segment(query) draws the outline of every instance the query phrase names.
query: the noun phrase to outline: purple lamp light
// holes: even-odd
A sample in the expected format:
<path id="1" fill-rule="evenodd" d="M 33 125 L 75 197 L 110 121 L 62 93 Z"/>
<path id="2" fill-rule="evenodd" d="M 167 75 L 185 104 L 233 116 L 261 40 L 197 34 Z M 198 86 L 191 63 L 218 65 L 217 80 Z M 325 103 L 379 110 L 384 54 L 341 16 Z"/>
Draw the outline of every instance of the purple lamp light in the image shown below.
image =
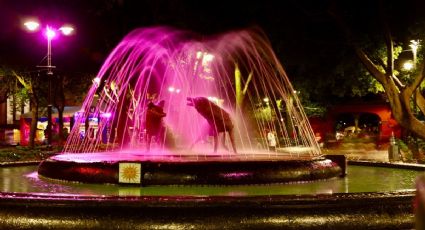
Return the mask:
<path id="1" fill-rule="evenodd" d="M 46 29 L 45 34 L 47 38 L 47 39 L 51 40 L 52 39 L 56 36 L 56 33 L 54 29 L 53 29 L 49 26 L 47 26 Z"/>

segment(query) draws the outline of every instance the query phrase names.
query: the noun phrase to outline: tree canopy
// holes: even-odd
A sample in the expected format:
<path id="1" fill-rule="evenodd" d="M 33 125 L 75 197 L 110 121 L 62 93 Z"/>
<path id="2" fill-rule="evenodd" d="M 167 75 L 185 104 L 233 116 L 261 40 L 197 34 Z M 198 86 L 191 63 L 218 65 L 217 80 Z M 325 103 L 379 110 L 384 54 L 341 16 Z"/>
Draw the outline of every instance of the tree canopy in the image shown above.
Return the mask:
<path id="1" fill-rule="evenodd" d="M 357 57 L 373 78 L 381 84 L 392 109 L 393 115 L 399 124 L 419 137 L 425 140 L 425 123 L 421 121 L 418 112 L 423 116 L 425 112 L 425 100 L 422 87 L 425 77 L 425 63 L 423 62 L 421 44 L 425 30 L 418 30 L 416 26 L 424 23 L 423 16 L 418 15 L 415 19 L 416 24 L 403 24 L 410 21 L 406 20 L 395 21 L 393 16 L 400 10 L 395 3 L 382 1 L 376 1 L 369 9 L 373 9 L 374 14 L 370 15 L 377 25 L 360 27 L 352 21 L 361 19 L 353 19 L 346 9 L 347 5 L 337 5 L 329 11 L 338 23 L 348 43 L 354 51 Z M 415 42 L 418 42 L 418 56 L 414 55 L 413 59 L 415 68 L 409 75 L 404 74 L 398 69 L 397 60 L 401 49 L 397 47 L 398 43 L 402 48 L 406 47 L 405 40 L 410 41 L 414 35 Z M 373 28 L 376 32 L 366 36 Z"/>

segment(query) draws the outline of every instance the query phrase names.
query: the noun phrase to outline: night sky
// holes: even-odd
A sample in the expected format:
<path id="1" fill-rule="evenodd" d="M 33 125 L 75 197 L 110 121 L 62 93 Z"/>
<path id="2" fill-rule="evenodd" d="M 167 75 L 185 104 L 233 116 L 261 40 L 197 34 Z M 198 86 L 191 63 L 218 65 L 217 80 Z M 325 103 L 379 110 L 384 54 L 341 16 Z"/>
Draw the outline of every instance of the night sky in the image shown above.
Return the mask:
<path id="1" fill-rule="evenodd" d="M 159 25 L 166 25 L 196 32 L 206 36 L 217 33 L 223 33 L 230 30 L 245 28 L 252 26 L 260 26 L 274 43 L 286 41 L 288 47 L 292 47 L 300 43 L 306 44 L 311 42 L 308 36 L 309 30 L 314 28 L 315 12 L 309 10 L 317 11 L 317 6 L 311 3 L 307 4 L 296 1 L 175 1 L 134 1 L 114 0 L 110 1 L 62 0 L 1 0 L 0 5 L 0 63 L 5 64 L 13 64 L 38 65 L 42 60 L 46 52 L 46 41 L 41 38 L 40 34 L 31 34 L 23 30 L 22 23 L 27 17 L 37 17 L 41 23 L 70 23 L 76 27 L 76 34 L 71 37 L 63 37 L 53 42 L 53 64 L 66 69 L 74 68 L 78 70 L 92 69 L 97 70 L 108 53 L 125 35 L 135 28 Z M 303 24 L 313 23 L 312 25 L 303 25 Z M 305 31 L 306 26 L 311 27 Z"/>
<path id="2" fill-rule="evenodd" d="M 51 23 L 70 23 L 76 27 L 76 33 L 70 37 L 62 37 L 53 42 L 53 64 L 60 70 L 74 72 L 97 72 L 106 56 L 123 37 L 135 28 L 160 25 L 165 25 L 196 32 L 204 36 L 252 26 L 258 26 L 265 31 L 284 67 L 288 67 L 290 73 L 297 74 L 297 70 L 309 63 L 326 68 L 335 64 L 336 60 L 340 59 L 338 52 L 347 46 L 341 32 L 327 12 L 331 1 L 320 0 L 242 1 L 223 0 L 209 1 L 199 1 L 133 0 L 111 0 L 107 1 L 93 0 L 0 0 L 0 66 L 14 66 L 31 70 L 37 65 L 44 64 L 43 58 L 46 53 L 46 41 L 38 34 L 31 34 L 23 30 L 22 23 L 28 17 L 37 17 L 42 24 Z M 339 2 L 348 2 L 349 9 L 347 15 L 354 18 L 362 34 L 371 32 L 376 21 L 376 9 L 372 1 L 360 0 L 358 1 L 335 1 Z M 423 1 L 401 1 L 397 6 L 397 15 L 392 18 L 395 31 L 403 34 L 404 25 L 411 22 L 416 14 L 422 14 L 418 5 Z"/>

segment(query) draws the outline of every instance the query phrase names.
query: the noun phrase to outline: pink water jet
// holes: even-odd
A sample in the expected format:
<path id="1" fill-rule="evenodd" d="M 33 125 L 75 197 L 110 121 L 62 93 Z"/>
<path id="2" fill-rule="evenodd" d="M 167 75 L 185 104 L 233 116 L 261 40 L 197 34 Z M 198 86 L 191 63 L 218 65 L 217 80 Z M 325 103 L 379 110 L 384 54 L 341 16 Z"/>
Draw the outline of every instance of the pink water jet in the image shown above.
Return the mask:
<path id="1" fill-rule="evenodd" d="M 123 39 L 110 54 L 101 68 L 89 91 L 67 142 L 64 152 L 81 152 L 86 153 L 102 151 L 118 151 L 131 148 L 146 152 L 146 115 L 148 103 L 164 101 L 164 111 L 167 115 L 163 118 L 164 132 L 153 141 L 151 155 L 163 150 L 198 154 L 211 154 L 213 150 L 211 137 L 206 136 L 201 142 L 199 138 L 204 131 L 206 120 L 192 107 L 187 106 L 186 97 L 207 97 L 230 114 L 234 127 L 235 141 L 239 154 L 263 153 L 275 156 L 276 152 L 268 152 L 264 129 L 273 130 L 279 138 L 278 151 L 293 156 L 304 154 L 317 157 L 321 153 L 306 116 L 282 66 L 273 51 L 268 39 L 259 28 L 235 31 L 209 37 L 167 27 L 153 27 L 134 30 Z M 229 146 L 229 138 L 220 138 L 221 146 Z M 218 152 L 226 154 L 233 151 L 220 147 Z M 90 119 L 96 120 L 95 125 L 90 124 Z M 267 102 L 262 101 L 267 97 Z"/>
<path id="2" fill-rule="evenodd" d="M 234 31 L 216 36 L 206 37 L 167 27 L 153 27 L 134 30 L 123 39 L 111 53 L 95 78 L 80 112 L 75 117 L 75 123 L 63 153 L 43 161 L 38 168 L 39 175 L 50 178 L 91 183 L 136 183 L 144 185 L 180 185 L 217 184 L 221 185 L 282 183 L 323 179 L 345 175 L 345 156 L 323 156 L 298 98 L 282 66 L 274 53 L 268 40 L 261 30 L 254 29 Z M 276 150 L 268 148 L 265 130 L 272 130 L 278 138 Z"/>

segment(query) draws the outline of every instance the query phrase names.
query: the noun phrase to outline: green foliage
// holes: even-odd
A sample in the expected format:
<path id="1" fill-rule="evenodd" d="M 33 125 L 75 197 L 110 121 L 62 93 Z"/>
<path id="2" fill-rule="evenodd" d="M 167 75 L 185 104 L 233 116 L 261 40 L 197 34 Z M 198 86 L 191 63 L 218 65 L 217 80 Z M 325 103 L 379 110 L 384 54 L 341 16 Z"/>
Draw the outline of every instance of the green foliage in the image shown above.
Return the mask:
<path id="1" fill-rule="evenodd" d="M 12 102 L 10 105 L 10 112 L 12 115 L 14 111 L 19 110 L 24 106 L 29 103 L 29 97 L 28 90 L 24 88 L 19 88 L 12 91 L 13 104 Z"/>
<path id="2" fill-rule="evenodd" d="M 412 56 L 409 45 L 411 39 L 420 39 L 422 44 L 419 48 L 417 58 L 419 64 L 423 58 L 423 52 L 420 48 L 425 45 L 425 21 L 422 13 L 408 11 L 415 23 L 411 23 L 398 17 L 404 8 L 402 2 L 395 1 L 385 2 L 381 5 L 375 1 L 367 2 L 368 7 L 363 7 L 365 3 L 361 3 L 357 1 L 340 1 L 334 3 L 338 6 L 336 10 L 350 30 L 350 36 L 346 38 L 346 43 L 330 41 L 326 43 L 319 41 L 313 46 L 308 46 L 313 57 L 306 58 L 302 68 L 288 71 L 292 76 L 291 71 L 297 73 L 294 77 L 294 85 L 297 90 L 306 91 L 302 102 L 310 101 L 324 106 L 330 105 L 339 99 L 343 99 L 351 97 L 361 97 L 371 93 L 378 94 L 384 93 L 384 87 L 373 77 L 369 73 L 361 63 L 352 47 L 353 43 L 365 51 L 370 59 L 380 71 L 384 73 L 387 63 L 387 49 L 384 37 L 383 19 L 387 21 L 394 42 L 393 53 L 395 64 L 394 74 L 400 78 L 404 83 L 413 80 L 412 76 L 416 76 L 415 72 L 406 73 L 400 68 L 403 61 Z M 420 86 L 425 90 L 425 81 Z M 310 60 L 316 56 L 318 60 Z M 330 55 L 321 55 L 326 52 Z"/>
<path id="3" fill-rule="evenodd" d="M 397 145 L 398 145 L 402 155 L 403 159 L 403 161 L 410 162 L 414 162 L 421 161 L 424 159 L 415 159 L 414 154 L 414 152 L 419 152 L 419 154 L 423 156 L 425 152 L 425 142 L 423 139 L 412 137 L 414 136 L 408 135 L 410 136 L 407 136 L 405 141 L 404 141 L 400 139 L 396 139 Z"/>
<path id="4" fill-rule="evenodd" d="M 94 74 L 80 74 L 76 75 L 67 75 L 66 78 L 64 86 L 64 92 L 66 100 L 69 104 L 74 105 L 81 105 L 83 102 L 85 98 L 88 91 L 92 84 L 92 80 L 96 77 Z"/>
<path id="5" fill-rule="evenodd" d="M 13 90 L 15 82 L 15 78 L 14 77 L 10 75 L 10 71 L 8 71 L 8 69 L 4 67 L 0 67 L 0 103 L 6 101 L 8 97 L 9 97 Z"/>
<path id="6" fill-rule="evenodd" d="M 353 52 L 348 47 L 342 49 L 335 54 L 332 65 L 327 66 L 310 66 L 310 64 L 304 64 L 309 65 L 301 75 L 293 80 L 294 87 L 301 92 L 301 96 L 302 104 L 308 107 L 326 107 L 331 106 L 342 98 L 361 97 L 371 93 L 375 94 L 379 94 L 384 92 L 382 85 L 373 77 L 370 74 L 359 61 Z M 401 52 L 401 48 L 396 48 L 397 53 Z M 380 59 L 382 60 L 383 56 L 378 58 L 378 54 L 376 60 Z M 380 49 L 378 53 L 384 54 Z M 311 103 L 315 106 L 310 106 Z"/>
<path id="7" fill-rule="evenodd" d="M 353 85 L 352 94 L 354 96 L 363 96 L 369 93 L 377 94 L 385 92 L 384 91 L 384 89 L 382 85 L 366 71 L 363 69 L 362 75 L 358 75 L 358 85 L 354 86 Z"/>
<path id="8" fill-rule="evenodd" d="M 270 107 L 260 107 L 262 108 L 255 109 L 253 115 L 256 120 L 269 121 L 273 120 L 272 119 L 272 111 Z"/>
<path id="9" fill-rule="evenodd" d="M 0 162 L 13 162 L 26 161 L 24 162 L 40 161 L 61 151 L 62 147 L 58 146 L 56 146 L 52 149 L 47 147 L 48 146 L 37 146 L 34 148 L 19 146 L 14 147 L 0 148 Z"/>
<path id="10" fill-rule="evenodd" d="M 376 61 L 373 63 L 377 64 L 380 63 L 384 63 L 386 67 L 388 61 L 387 50 L 386 45 L 385 47 L 383 43 L 379 45 L 378 48 L 369 47 L 369 52 L 368 54 Z M 402 45 L 398 44 L 399 45 L 395 44 L 393 48 L 393 59 L 396 60 L 397 60 L 401 53 L 402 53 L 403 49 Z M 384 66 L 380 65 L 378 65 L 381 72 L 385 72 Z"/>
<path id="11" fill-rule="evenodd" d="M 326 111 L 326 107 L 318 103 L 313 102 L 308 99 L 304 99 L 304 97 L 301 97 L 301 103 L 303 107 L 304 111 L 308 117 L 322 117 L 325 115 Z"/>

